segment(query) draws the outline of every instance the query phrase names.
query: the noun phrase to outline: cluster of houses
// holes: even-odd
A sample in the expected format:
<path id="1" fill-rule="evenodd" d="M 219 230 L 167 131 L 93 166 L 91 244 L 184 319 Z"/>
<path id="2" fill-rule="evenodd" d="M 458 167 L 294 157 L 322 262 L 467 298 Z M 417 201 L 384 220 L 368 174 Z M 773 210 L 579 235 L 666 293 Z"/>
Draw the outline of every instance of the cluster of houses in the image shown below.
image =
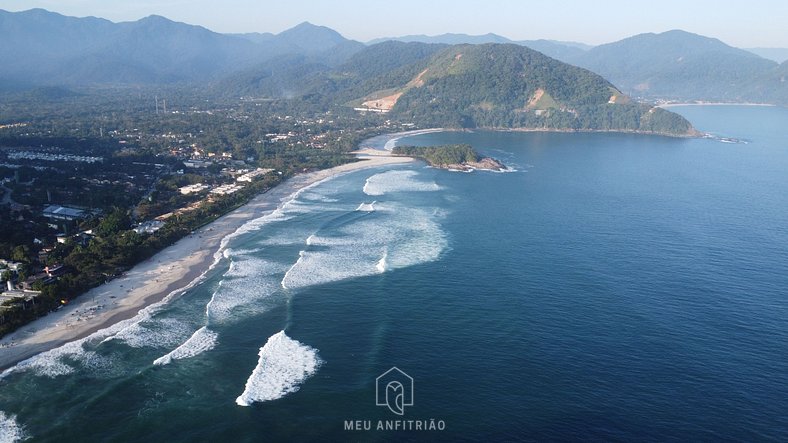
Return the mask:
<path id="1" fill-rule="evenodd" d="M 179 192 L 184 195 L 202 192 L 208 190 L 213 194 L 225 195 L 234 193 L 242 189 L 244 185 L 239 183 L 250 183 L 257 177 L 264 175 L 273 171 L 273 169 L 258 168 L 254 170 L 245 169 L 228 171 L 228 174 L 235 177 L 236 184 L 228 184 L 217 186 L 212 188 L 209 184 L 199 183 L 184 186 L 179 188 Z"/>

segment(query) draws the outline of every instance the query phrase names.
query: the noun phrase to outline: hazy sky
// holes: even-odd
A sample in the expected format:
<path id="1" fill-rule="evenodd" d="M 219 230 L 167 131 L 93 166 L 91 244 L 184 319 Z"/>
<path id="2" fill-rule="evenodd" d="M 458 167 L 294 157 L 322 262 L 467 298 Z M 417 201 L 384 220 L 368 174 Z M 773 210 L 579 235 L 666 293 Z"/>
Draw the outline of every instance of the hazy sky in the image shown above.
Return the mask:
<path id="1" fill-rule="evenodd" d="M 541 38 L 578 41 L 593 44 L 605 43 L 643 32 L 660 32 L 672 29 L 680 29 L 718 38 L 731 45 L 741 47 L 788 47 L 788 0 L 651 0 L 647 1 L 627 0 L 492 0 L 480 1 L 458 0 L 276 0 L 0 0 L 0 9 L 16 11 L 39 7 L 67 15 L 103 17 L 113 21 L 129 21 L 156 14 L 187 23 L 201 25 L 218 32 L 279 32 L 304 21 L 331 27 L 348 38 L 364 41 L 379 37 L 412 34 L 439 34 L 449 32 L 475 34 L 491 32 L 516 40 Z"/>

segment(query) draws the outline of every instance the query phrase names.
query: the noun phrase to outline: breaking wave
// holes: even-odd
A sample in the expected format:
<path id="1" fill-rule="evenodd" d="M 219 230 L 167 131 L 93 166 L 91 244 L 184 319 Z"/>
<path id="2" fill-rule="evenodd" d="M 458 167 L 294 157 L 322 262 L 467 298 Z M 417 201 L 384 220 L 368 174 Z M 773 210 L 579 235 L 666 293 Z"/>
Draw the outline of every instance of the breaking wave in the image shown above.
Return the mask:
<path id="1" fill-rule="evenodd" d="M 317 350 L 287 336 L 284 331 L 280 331 L 269 338 L 259 352 L 259 359 L 257 365 L 247 380 L 243 393 L 236 399 L 236 403 L 241 406 L 249 406 L 255 402 L 263 402 L 277 399 L 297 391 L 305 380 L 315 374 L 322 362 L 318 355 Z"/>
<path id="2" fill-rule="evenodd" d="M 374 206 L 376 202 L 376 201 L 371 202 L 373 203 L 361 203 L 355 211 L 372 212 L 376 211 Z"/>
<path id="3" fill-rule="evenodd" d="M 197 330 L 192 336 L 171 352 L 155 360 L 154 365 L 166 365 L 175 360 L 195 357 L 214 348 L 218 340 L 218 333 L 208 328 L 211 325 L 230 321 L 240 309 L 253 309 L 259 312 L 267 308 L 258 301 L 270 296 L 279 289 L 278 278 L 272 278 L 272 274 L 284 272 L 286 267 L 266 260 L 251 258 L 237 259 L 241 256 L 233 256 L 233 260 L 206 306 L 207 325 Z"/>
<path id="4" fill-rule="evenodd" d="M 283 288 L 292 289 L 381 273 L 387 270 L 405 267 L 436 260 L 447 246 L 446 236 L 433 213 L 425 209 L 410 208 L 394 203 L 378 203 L 377 217 L 358 219 L 323 233 L 319 232 L 311 236 L 308 247 L 301 251 L 298 259 L 285 274 L 281 282 Z"/>
<path id="5" fill-rule="evenodd" d="M 206 307 L 207 320 L 209 324 L 225 322 L 230 320 L 236 309 L 253 305 L 260 307 L 256 302 L 268 297 L 279 288 L 279 276 L 287 269 L 287 265 L 256 258 L 242 258 L 235 256 L 230 266 Z"/>
<path id="6" fill-rule="evenodd" d="M 214 348 L 217 342 L 218 334 L 206 327 L 202 327 L 195 332 L 189 339 L 174 350 L 167 354 L 157 359 L 152 363 L 155 365 L 165 365 L 170 363 L 174 360 L 189 358 L 193 357 Z"/>
<path id="7" fill-rule="evenodd" d="M 434 182 L 429 182 L 418 180 L 414 177 L 418 176 L 418 171 L 408 170 L 392 170 L 377 174 L 368 178 L 363 188 L 364 193 L 371 196 L 378 196 L 393 192 L 422 192 L 437 191 L 442 189 L 439 185 Z"/>
<path id="8" fill-rule="evenodd" d="M 11 443 L 20 441 L 28 438 L 23 427 L 18 424 L 14 415 L 6 415 L 4 411 L 0 411 L 0 443 Z"/>
<path id="9" fill-rule="evenodd" d="M 134 348 L 151 347 L 168 347 L 176 345 L 189 333 L 189 325 L 179 320 L 172 318 L 159 319 L 154 322 L 145 322 L 141 321 L 133 324 L 114 335 L 105 339 L 100 343 L 104 343 L 116 340 Z"/>

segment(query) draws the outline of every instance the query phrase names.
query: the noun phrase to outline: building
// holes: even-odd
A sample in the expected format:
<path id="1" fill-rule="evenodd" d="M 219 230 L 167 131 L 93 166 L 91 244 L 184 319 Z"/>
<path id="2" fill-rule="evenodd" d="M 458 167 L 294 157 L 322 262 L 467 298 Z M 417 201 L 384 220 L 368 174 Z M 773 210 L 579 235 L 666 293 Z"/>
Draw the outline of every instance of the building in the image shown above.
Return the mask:
<path id="1" fill-rule="evenodd" d="M 273 171 L 273 169 L 269 169 L 257 168 L 256 170 L 249 172 L 238 177 L 235 179 L 239 182 L 251 182 L 255 178 L 263 175 Z"/>
<path id="2" fill-rule="evenodd" d="M 210 188 L 210 186 L 202 183 L 198 183 L 179 188 L 180 193 L 184 195 L 188 195 L 188 194 L 200 192 Z"/>
<path id="3" fill-rule="evenodd" d="M 144 233 L 151 234 L 155 232 L 164 226 L 165 222 L 158 220 L 151 220 L 142 223 L 132 229 L 138 234 L 142 234 Z"/>
<path id="4" fill-rule="evenodd" d="M 222 185 L 215 188 L 210 191 L 211 194 L 228 195 L 236 192 L 242 189 L 243 185 L 227 184 L 226 185 Z"/>
<path id="5" fill-rule="evenodd" d="M 19 269 L 23 264 L 19 262 L 16 262 L 3 259 L 0 259 L 0 268 L 7 268 L 12 271 L 18 271 Z"/>
<path id="6" fill-rule="evenodd" d="M 188 168 L 206 168 L 214 164 L 210 161 L 190 160 L 188 160 L 183 162 L 184 166 Z"/>
<path id="7" fill-rule="evenodd" d="M 45 208 L 42 215 L 50 220 L 67 221 L 72 221 L 81 220 L 86 218 L 90 215 L 84 210 L 65 206 L 55 205 L 51 205 Z"/>

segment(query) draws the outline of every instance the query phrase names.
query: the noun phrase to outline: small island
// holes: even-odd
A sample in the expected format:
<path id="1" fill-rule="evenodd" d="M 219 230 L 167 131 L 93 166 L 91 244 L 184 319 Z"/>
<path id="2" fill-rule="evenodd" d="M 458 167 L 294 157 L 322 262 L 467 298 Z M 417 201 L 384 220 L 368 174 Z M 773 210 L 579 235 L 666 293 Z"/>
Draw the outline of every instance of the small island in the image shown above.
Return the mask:
<path id="1" fill-rule="evenodd" d="M 468 172 L 475 170 L 506 171 L 507 167 L 497 160 L 490 157 L 482 157 L 469 144 L 451 144 L 449 145 L 442 145 L 425 147 L 411 146 L 396 146 L 392 151 L 393 154 L 418 158 L 425 160 L 429 165 L 438 168 Z"/>

